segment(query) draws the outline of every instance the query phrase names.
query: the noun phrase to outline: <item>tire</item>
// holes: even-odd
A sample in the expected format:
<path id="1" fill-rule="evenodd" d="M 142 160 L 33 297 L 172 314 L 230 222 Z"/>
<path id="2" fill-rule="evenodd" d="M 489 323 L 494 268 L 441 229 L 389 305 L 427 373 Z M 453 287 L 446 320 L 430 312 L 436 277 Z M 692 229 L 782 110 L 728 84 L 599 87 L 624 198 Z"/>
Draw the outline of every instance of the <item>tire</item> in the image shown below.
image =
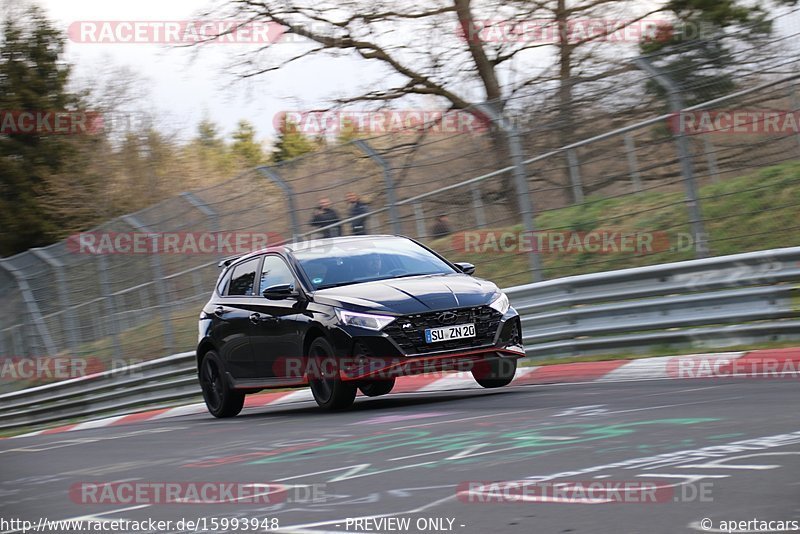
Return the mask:
<path id="1" fill-rule="evenodd" d="M 204 356 L 201 362 L 199 372 L 199 378 L 204 400 L 208 410 L 212 415 L 218 418 L 225 418 L 234 417 L 240 413 L 244 404 L 245 393 L 231 389 L 225 377 L 223 364 L 215 351 L 209 351 Z"/>
<path id="2" fill-rule="evenodd" d="M 392 390 L 395 384 L 395 377 L 387 380 L 375 380 L 362 383 L 359 388 L 363 395 L 370 397 L 375 397 L 387 394 Z"/>
<path id="3" fill-rule="evenodd" d="M 342 381 L 338 372 L 338 363 L 335 358 L 333 348 L 325 338 L 319 337 L 312 342 L 309 348 L 309 361 L 315 361 L 316 369 L 308 379 L 313 396 L 318 405 L 325 410 L 338 410 L 350 407 L 354 402 L 357 390 L 355 383 Z"/>
<path id="4" fill-rule="evenodd" d="M 485 388 L 497 388 L 505 386 L 511 383 L 514 378 L 517 366 L 517 360 L 496 358 L 477 363 L 472 372 L 474 378 L 478 384 Z"/>

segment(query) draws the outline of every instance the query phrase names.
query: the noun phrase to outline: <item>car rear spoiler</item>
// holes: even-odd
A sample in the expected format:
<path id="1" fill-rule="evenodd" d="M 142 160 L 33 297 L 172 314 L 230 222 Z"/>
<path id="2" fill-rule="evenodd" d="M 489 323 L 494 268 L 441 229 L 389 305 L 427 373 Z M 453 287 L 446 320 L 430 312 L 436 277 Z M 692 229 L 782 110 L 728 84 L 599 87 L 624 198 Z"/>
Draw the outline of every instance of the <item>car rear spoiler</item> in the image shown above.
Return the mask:
<path id="1" fill-rule="evenodd" d="M 221 268 L 225 268 L 227 267 L 236 260 L 241 257 L 242 257 L 241 253 L 240 255 L 238 255 L 227 257 L 223 259 L 218 263 L 218 267 Z"/>

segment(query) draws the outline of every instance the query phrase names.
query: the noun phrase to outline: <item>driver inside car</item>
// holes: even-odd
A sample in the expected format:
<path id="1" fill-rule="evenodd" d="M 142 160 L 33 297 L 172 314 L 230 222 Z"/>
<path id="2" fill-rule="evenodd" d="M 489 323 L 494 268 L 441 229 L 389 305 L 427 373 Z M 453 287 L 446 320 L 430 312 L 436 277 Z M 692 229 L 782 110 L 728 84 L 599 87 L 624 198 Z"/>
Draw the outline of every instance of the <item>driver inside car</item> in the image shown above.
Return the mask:
<path id="1" fill-rule="evenodd" d="M 370 254 L 366 260 L 365 277 L 378 277 L 381 273 L 382 261 L 379 254 Z"/>

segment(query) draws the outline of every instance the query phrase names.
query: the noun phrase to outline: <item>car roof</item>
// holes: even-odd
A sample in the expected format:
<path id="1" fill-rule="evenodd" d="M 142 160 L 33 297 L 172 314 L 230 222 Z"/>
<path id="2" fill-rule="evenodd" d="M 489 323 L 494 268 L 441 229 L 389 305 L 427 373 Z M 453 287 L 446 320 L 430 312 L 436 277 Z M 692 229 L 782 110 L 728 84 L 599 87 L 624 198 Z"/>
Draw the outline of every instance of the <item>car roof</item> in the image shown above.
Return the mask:
<path id="1" fill-rule="evenodd" d="M 285 249 L 291 252 L 299 251 L 312 250 L 318 248 L 328 247 L 339 244 L 390 238 L 391 239 L 409 239 L 403 236 L 393 235 L 361 235 L 359 236 L 347 236 L 319 239 L 310 240 L 297 243 L 291 243 L 284 245 Z"/>
<path id="2" fill-rule="evenodd" d="M 237 256 L 233 256 L 226 258 L 219 262 L 219 266 L 226 268 L 238 263 L 259 255 L 270 252 L 285 252 L 308 251 L 320 248 L 333 246 L 344 243 L 351 243 L 361 241 L 368 241 L 376 239 L 402 239 L 407 240 L 408 238 L 404 236 L 387 234 L 377 234 L 373 235 L 344 236 L 329 238 L 314 239 L 297 243 L 289 243 L 268 247 Z"/>

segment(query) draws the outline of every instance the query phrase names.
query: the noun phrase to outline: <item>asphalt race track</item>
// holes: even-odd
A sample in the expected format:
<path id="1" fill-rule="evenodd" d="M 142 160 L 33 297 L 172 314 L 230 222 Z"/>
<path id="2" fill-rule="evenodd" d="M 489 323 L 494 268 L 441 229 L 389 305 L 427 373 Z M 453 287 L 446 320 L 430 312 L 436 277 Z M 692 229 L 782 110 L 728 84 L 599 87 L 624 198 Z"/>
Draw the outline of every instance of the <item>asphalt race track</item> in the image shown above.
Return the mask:
<path id="1" fill-rule="evenodd" d="M 220 421 L 201 414 L 129 425 L 0 441 L 0 517 L 35 521 L 80 518 L 84 521 L 203 520 L 209 532 L 244 532 L 244 528 L 211 529 L 210 519 L 274 520 L 279 532 L 426 532 L 625 533 L 728 532 L 728 521 L 751 522 L 738 532 L 759 532 L 757 521 L 800 522 L 800 389 L 794 379 L 730 378 L 520 386 L 496 390 L 465 390 L 360 399 L 351 411 L 326 414 L 309 404 L 247 410 L 236 419 Z M 265 489 L 260 500 L 207 504 L 150 502 L 144 499 L 86 504 L 77 484 L 112 483 L 230 482 Z M 588 483 L 635 483 L 642 487 L 643 481 L 656 484 L 656 498 L 598 499 L 574 489 Z M 567 493 L 532 491 L 519 499 L 523 479 L 529 485 L 566 482 Z M 173 527 L 162 532 L 192 532 L 203 530 Z"/>

